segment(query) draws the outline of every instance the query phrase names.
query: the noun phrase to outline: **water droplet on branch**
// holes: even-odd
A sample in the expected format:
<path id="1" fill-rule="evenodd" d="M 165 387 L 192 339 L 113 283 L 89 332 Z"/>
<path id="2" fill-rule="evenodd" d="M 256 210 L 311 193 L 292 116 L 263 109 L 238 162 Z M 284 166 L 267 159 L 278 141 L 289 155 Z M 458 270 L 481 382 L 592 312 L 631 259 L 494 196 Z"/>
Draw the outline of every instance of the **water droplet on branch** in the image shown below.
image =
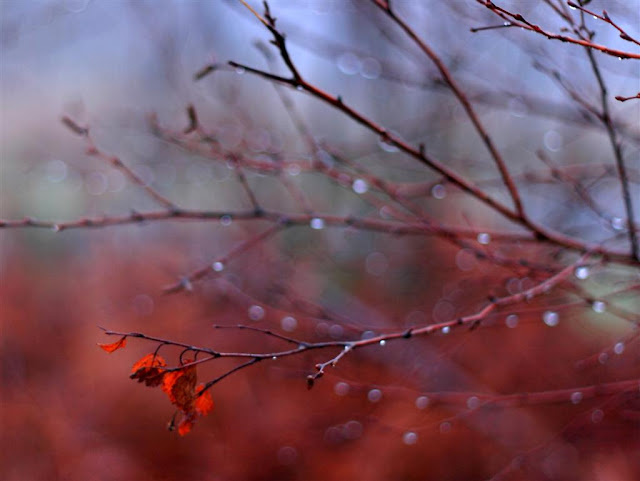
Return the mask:
<path id="1" fill-rule="evenodd" d="M 559 317 L 557 313 L 558 312 L 550 311 L 545 311 L 543 315 L 543 322 L 548 326 L 553 327 L 558 325 L 559 321 Z"/>

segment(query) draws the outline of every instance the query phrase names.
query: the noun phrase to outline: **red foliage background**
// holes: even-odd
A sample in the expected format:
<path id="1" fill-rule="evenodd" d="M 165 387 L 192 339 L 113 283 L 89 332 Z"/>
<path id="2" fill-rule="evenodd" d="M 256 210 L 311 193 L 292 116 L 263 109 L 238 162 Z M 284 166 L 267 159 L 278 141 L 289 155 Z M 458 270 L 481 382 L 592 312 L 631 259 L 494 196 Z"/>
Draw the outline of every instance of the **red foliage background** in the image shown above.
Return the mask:
<path id="1" fill-rule="evenodd" d="M 638 329 L 638 264 L 632 257 L 612 262 L 594 255 L 584 276 L 576 272 L 544 294 L 491 313 L 479 324 L 363 347 L 347 354 L 308 390 L 306 378 L 340 351 L 340 346 L 259 362 L 212 386 L 213 411 L 199 419 L 186 437 L 167 430 L 176 409 L 162 391 L 128 379 L 134 364 L 158 345 L 128 336 L 125 347 L 108 354 L 95 345 L 117 341 L 97 328 L 146 334 L 226 352 L 265 353 L 287 348 L 280 338 L 232 327 L 245 324 L 312 342 L 346 342 L 471 315 L 492 299 L 527 291 L 576 261 L 575 251 L 541 241 L 505 242 L 460 236 L 467 248 L 442 236 L 406 235 L 339 225 L 316 230 L 300 224 L 261 242 L 191 285 L 193 290 L 166 296 L 161 289 L 218 259 L 269 226 L 267 219 L 235 220 L 228 226 L 216 221 L 152 221 L 92 229 L 1 229 L 2 427 L 0 470 L 3 479 L 411 480 L 416 479 L 634 479 L 640 476 L 640 419 Z M 222 5 L 165 3 L 166 12 L 142 1 L 115 8 L 94 1 L 81 14 L 56 5 L 28 10 L 11 1 L 4 22 L 3 138 L 2 219 L 13 220 L 32 215 L 55 222 L 150 211 L 153 202 L 133 182 L 121 189 L 113 167 L 86 153 L 87 142 L 58 127 L 60 114 L 89 127 L 100 152 L 116 156 L 185 208 L 238 211 L 251 208 L 248 191 L 255 193 L 264 208 L 288 212 L 300 208 L 274 176 L 253 172 L 246 162 L 246 185 L 221 160 L 167 140 L 167 132 L 200 146 L 193 133 L 180 134 L 189 119 L 184 107 L 195 104 L 200 125 L 214 132 L 225 147 L 262 162 L 278 156 L 301 165 L 316 155 L 353 176 L 335 186 L 319 168 L 292 178 L 322 216 L 388 219 L 389 198 L 354 194 L 352 178 L 385 180 L 394 185 L 438 186 L 415 200 L 428 218 L 480 233 L 507 229 L 504 219 L 369 133 L 354 127 L 344 114 L 303 96 L 295 104 L 320 149 L 312 153 L 268 80 L 223 70 L 194 84 L 193 75 L 214 56 L 263 66 L 262 48 L 246 53 L 253 39 L 270 40 L 269 32 L 245 9 Z M 516 177 L 526 207 L 537 222 L 583 241 L 629 252 L 629 236 L 591 216 L 575 185 L 583 185 L 605 212 L 626 215 L 615 172 L 601 167 L 615 164 L 604 126 L 586 117 L 571 96 L 541 71 L 556 68 L 587 92 L 580 96 L 599 108 L 597 86 L 587 80 L 588 62 L 570 64 L 578 45 L 544 44 L 555 55 L 545 64 L 544 49 L 522 30 L 468 33 L 468 28 L 492 24 L 496 18 L 482 6 L 428 2 L 414 9 L 397 1 L 399 16 L 413 14 L 414 29 L 433 41 L 473 102 Z M 418 54 L 370 2 L 293 5 L 277 1 L 270 6 L 304 75 L 415 145 L 425 142 L 428 151 L 502 201 L 508 199 L 494 167 L 455 102 L 437 84 L 414 90 L 414 83 L 436 75 L 429 67 L 414 68 Z M 50 54 L 64 61 L 63 47 L 89 37 L 92 28 L 106 33 L 102 53 L 139 51 L 133 60 L 153 58 L 143 69 L 126 57 L 114 60 L 113 87 L 83 49 L 70 53 L 79 62 L 56 82 L 32 68 Z M 612 107 L 628 165 L 633 199 L 638 192 L 638 108 L 631 101 Z M 598 56 L 609 81 L 610 97 L 627 92 L 637 68 Z M 235 359 L 217 359 L 197 366 L 199 382 L 205 383 L 238 365 Z M 500 265 L 469 253 L 482 251 L 549 267 L 549 271 Z M 104 13 L 129 18 L 131 26 L 106 26 Z M 165 345 L 160 354 L 175 367 L 181 350 Z M 360 72 L 351 77 L 345 52 L 360 57 Z M 164 138 L 149 128 L 148 113 L 155 110 Z M 534 155 L 539 146 L 559 169 L 555 172 Z M 543 7 L 527 7 L 525 17 L 545 20 Z M 605 23 L 594 23 L 601 37 L 614 43 Z M 61 44 L 50 46 L 52 34 L 72 31 Z M 356 159 L 363 170 L 346 168 L 337 158 Z M 521 78 L 509 72 L 543 62 Z M 542 320 L 556 312 L 560 322 L 551 328 Z M 609 13 L 631 14 L 622 3 Z M 596 299 L 606 303 L 606 313 L 594 308 Z M 24 102 L 8 101 L 13 88 Z M 65 178 L 56 180 L 62 158 Z M 555 174 L 575 174 L 575 183 Z M 59 72 L 45 63 L 45 75 Z"/>

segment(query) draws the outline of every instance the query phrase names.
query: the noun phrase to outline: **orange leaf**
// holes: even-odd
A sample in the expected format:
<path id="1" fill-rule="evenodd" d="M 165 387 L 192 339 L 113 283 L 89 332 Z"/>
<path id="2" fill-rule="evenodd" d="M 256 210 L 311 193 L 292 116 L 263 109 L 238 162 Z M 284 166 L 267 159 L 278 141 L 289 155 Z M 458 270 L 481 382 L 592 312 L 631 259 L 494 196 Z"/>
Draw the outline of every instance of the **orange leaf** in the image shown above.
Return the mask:
<path id="1" fill-rule="evenodd" d="M 161 384 L 166 373 L 163 368 L 166 366 L 166 362 L 158 355 L 153 354 L 148 354 L 135 363 L 132 369 L 131 379 L 136 379 L 140 382 L 144 382 L 147 386 L 154 387 Z"/>
<path id="2" fill-rule="evenodd" d="M 211 396 L 208 391 L 198 396 L 195 400 L 194 406 L 196 413 L 202 416 L 206 415 L 214 409 L 214 403 Z M 203 383 L 196 388 L 196 392 L 199 393 L 204 387 Z"/>
<path id="3" fill-rule="evenodd" d="M 178 425 L 178 433 L 183 436 L 190 432 L 195 422 L 195 415 L 191 414 L 183 417 Z"/>
<path id="4" fill-rule="evenodd" d="M 195 398 L 195 387 L 197 379 L 197 374 L 195 366 L 191 366 L 177 371 L 167 372 L 164 376 L 162 384 L 162 389 L 168 396 L 170 401 L 181 410 L 186 413 L 193 411 L 193 402 Z"/>
<path id="5" fill-rule="evenodd" d="M 111 353 L 117 350 L 126 346 L 126 335 L 119 340 L 113 343 L 108 344 L 98 343 L 98 346 L 104 350 L 109 353 Z"/>

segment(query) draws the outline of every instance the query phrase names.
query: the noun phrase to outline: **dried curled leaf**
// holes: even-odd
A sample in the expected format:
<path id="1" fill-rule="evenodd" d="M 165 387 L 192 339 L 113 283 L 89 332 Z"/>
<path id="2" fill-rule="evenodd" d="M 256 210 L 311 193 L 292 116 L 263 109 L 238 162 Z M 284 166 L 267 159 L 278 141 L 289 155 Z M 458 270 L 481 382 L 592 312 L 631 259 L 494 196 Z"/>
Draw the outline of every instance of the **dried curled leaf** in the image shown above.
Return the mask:
<path id="1" fill-rule="evenodd" d="M 197 375 L 195 366 L 191 366 L 179 370 L 165 373 L 162 383 L 162 389 L 167 395 L 172 403 L 177 407 L 184 412 L 189 412 L 193 410 L 193 403 L 195 399 L 195 388 L 197 379 Z"/>
<path id="2" fill-rule="evenodd" d="M 113 343 L 105 344 L 107 343 L 98 343 L 98 346 L 102 349 L 109 353 L 111 353 L 117 350 L 126 346 L 126 336 L 125 336 Z"/>
<path id="3" fill-rule="evenodd" d="M 209 392 L 206 392 L 200 395 L 199 394 L 204 387 L 204 384 L 199 384 L 195 390 L 195 399 L 192 404 L 192 409 L 188 412 L 183 412 L 183 417 L 178 424 L 178 433 L 183 436 L 190 432 L 198 417 L 206 415 L 213 410 L 214 404 Z"/>
<path id="4" fill-rule="evenodd" d="M 144 382 L 147 386 L 154 387 L 159 385 L 163 382 L 164 376 L 168 374 L 164 369 L 167 365 L 163 358 L 158 355 L 152 353 L 146 355 L 134 364 L 130 378 L 139 380 L 137 382 Z"/>
<path id="5" fill-rule="evenodd" d="M 154 387 L 160 385 L 162 390 L 166 393 L 171 403 L 175 405 L 182 414 L 182 418 L 177 426 L 178 432 L 182 436 L 190 432 L 198 417 L 206 415 L 213 410 L 214 404 L 209 392 L 202 392 L 205 386 L 204 384 L 197 385 L 197 373 L 195 365 L 190 365 L 194 360 L 185 360 L 185 366 L 175 370 L 167 369 L 167 365 L 163 358 L 153 353 L 145 356 L 134 364 L 130 378 L 143 382 L 148 386 Z M 175 426 L 174 419 L 169 425 L 169 429 L 173 430 Z"/>

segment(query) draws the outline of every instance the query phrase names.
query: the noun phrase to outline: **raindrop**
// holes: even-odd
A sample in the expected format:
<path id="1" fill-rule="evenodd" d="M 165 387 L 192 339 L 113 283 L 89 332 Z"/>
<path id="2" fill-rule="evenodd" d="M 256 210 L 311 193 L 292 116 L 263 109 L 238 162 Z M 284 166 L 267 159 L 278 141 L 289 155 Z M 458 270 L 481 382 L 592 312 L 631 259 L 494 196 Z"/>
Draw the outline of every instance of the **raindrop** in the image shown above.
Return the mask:
<path id="1" fill-rule="evenodd" d="M 52 160 L 48 161 L 45 167 L 45 176 L 48 182 L 53 183 L 58 183 L 64 181 L 67 176 L 68 171 L 66 163 L 64 161 L 57 159 Z"/>
<path id="2" fill-rule="evenodd" d="M 561 135 L 557 132 L 553 130 L 550 130 L 545 133 L 543 138 L 543 142 L 545 146 L 549 151 L 556 152 L 562 148 L 563 144 L 563 139 Z"/>
<path id="3" fill-rule="evenodd" d="M 316 325 L 315 330 L 317 335 L 321 336 L 325 336 L 328 334 L 329 330 L 329 325 L 325 322 L 320 322 Z"/>
<path id="4" fill-rule="evenodd" d="M 350 385 L 345 382 L 339 382 L 334 385 L 334 391 L 336 395 L 343 396 L 347 395 L 350 389 Z"/>
<path id="5" fill-rule="evenodd" d="M 310 227 L 315 230 L 321 230 L 325 227 L 325 223 L 323 219 L 319 218 L 312 218 L 310 222 Z"/>
<path id="6" fill-rule="evenodd" d="M 403 434 L 403 443 L 407 445 L 412 445 L 416 444 L 418 440 L 418 436 L 416 432 L 409 431 Z"/>
<path id="7" fill-rule="evenodd" d="M 277 356 L 273 355 L 275 356 L 272 356 L 272 360 L 275 360 L 273 361 L 277 360 Z"/>
<path id="8" fill-rule="evenodd" d="M 596 409 L 592 412 L 591 417 L 591 419 L 593 423 L 597 423 L 601 422 L 604 417 L 604 412 L 600 409 Z"/>
<path id="9" fill-rule="evenodd" d="M 441 184 L 435 184 L 431 189 L 431 194 L 433 198 L 440 200 L 445 198 L 447 193 L 446 190 L 445 186 Z"/>
<path id="10" fill-rule="evenodd" d="M 55 232 L 60 232 L 61 230 L 60 226 L 57 224 L 53 224 L 55 225 L 52 225 L 51 229 Z"/>
<path id="11" fill-rule="evenodd" d="M 291 332 L 295 330 L 297 326 L 297 321 L 294 317 L 290 316 L 287 316 L 281 319 L 281 326 L 284 331 Z"/>
<path id="12" fill-rule="evenodd" d="M 344 333 L 344 329 L 341 325 L 337 324 L 333 324 L 329 329 L 329 334 L 331 338 L 335 339 L 339 339 L 343 337 Z"/>
<path id="13" fill-rule="evenodd" d="M 448 326 L 446 326 L 442 328 L 442 333 L 445 334 L 451 333 L 450 332 L 451 328 Z"/>
<path id="14" fill-rule="evenodd" d="M 485 245 L 489 244 L 491 239 L 489 234 L 487 233 L 479 233 L 477 237 L 477 240 L 479 244 Z"/>
<path id="15" fill-rule="evenodd" d="M 367 58 L 361 62 L 359 70 L 362 77 L 369 79 L 376 79 L 380 76 L 382 69 L 379 61 L 374 58 Z"/>
<path id="16" fill-rule="evenodd" d="M 619 217 L 613 217 L 611 220 L 611 225 L 614 230 L 624 230 L 625 226 L 625 223 L 623 219 Z"/>
<path id="17" fill-rule="evenodd" d="M 462 271 L 470 271 L 474 269 L 476 265 L 476 259 L 474 254 L 471 250 L 467 249 L 461 249 L 456 255 L 456 264 L 458 268 Z"/>
<path id="18" fill-rule="evenodd" d="M 220 218 L 220 222 L 223 226 L 227 226 L 231 225 L 232 221 L 232 217 L 229 215 L 224 215 Z"/>
<path id="19" fill-rule="evenodd" d="M 527 277 L 525 277 L 520 280 L 520 291 L 525 291 L 530 289 L 534 287 L 536 284 L 533 280 Z M 548 288 L 545 288 L 545 292 L 547 292 Z"/>
<path id="20" fill-rule="evenodd" d="M 416 408 L 422 410 L 428 407 L 430 401 L 428 397 L 426 396 L 421 396 L 416 399 L 415 404 Z"/>
<path id="21" fill-rule="evenodd" d="M 518 316 L 514 314 L 511 314 L 507 316 L 505 320 L 505 324 L 510 328 L 515 328 L 517 325 L 519 321 Z"/>
<path id="22" fill-rule="evenodd" d="M 106 176 L 103 173 L 95 171 L 88 174 L 85 180 L 85 187 L 87 191 L 90 195 L 98 196 L 103 194 L 106 192 L 108 185 Z"/>
<path id="23" fill-rule="evenodd" d="M 609 355 L 605 352 L 601 352 L 598 357 L 598 362 L 599 360 L 600 364 L 604 364 L 608 361 L 609 357 Z"/>
<path id="24" fill-rule="evenodd" d="M 361 423 L 355 420 L 351 420 L 346 423 L 343 428 L 343 433 L 345 438 L 353 440 L 361 437 L 363 431 L 363 427 Z"/>
<path id="25" fill-rule="evenodd" d="M 506 283 L 506 287 L 509 294 L 516 294 L 520 292 L 521 292 L 521 288 L 520 281 L 518 278 L 510 278 Z"/>
<path id="26" fill-rule="evenodd" d="M 386 344 L 386 340 L 381 340 L 379 343 L 380 346 L 385 346 Z"/>
<path id="27" fill-rule="evenodd" d="M 246 70 L 242 67 L 236 67 L 235 72 L 240 75 L 244 74 Z"/>
<path id="28" fill-rule="evenodd" d="M 592 308 L 594 312 L 598 313 L 602 313 L 606 311 L 606 306 L 605 302 L 597 300 L 592 303 Z"/>
<path id="29" fill-rule="evenodd" d="M 212 269 L 216 272 L 221 272 L 223 269 L 224 271 L 224 264 L 221 262 L 217 261 L 212 264 Z"/>
<path id="30" fill-rule="evenodd" d="M 480 403 L 480 399 L 476 396 L 472 396 L 470 397 L 469 397 L 466 404 L 469 409 L 475 409 L 479 407 Z"/>
<path id="31" fill-rule="evenodd" d="M 360 69 L 360 61 L 356 55 L 350 52 L 347 52 L 340 55 L 337 59 L 337 67 L 343 74 L 348 75 L 353 75 L 357 73 Z"/>
<path id="32" fill-rule="evenodd" d="M 574 404 L 578 404 L 582 401 L 583 397 L 583 395 L 582 393 L 578 391 L 571 394 L 571 402 Z"/>
<path id="33" fill-rule="evenodd" d="M 444 422 L 440 424 L 439 429 L 442 434 L 450 432 L 452 427 L 450 422 Z"/>
<path id="34" fill-rule="evenodd" d="M 257 305 L 252 305 L 248 310 L 248 315 L 250 319 L 254 321 L 258 321 L 262 319 L 264 317 L 265 313 L 264 309 L 261 306 Z"/>
<path id="35" fill-rule="evenodd" d="M 368 190 L 368 186 L 367 182 L 363 179 L 355 179 L 353 182 L 352 187 L 353 191 L 358 194 L 363 194 L 367 192 Z"/>
<path id="36" fill-rule="evenodd" d="M 393 153 L 399 150 L 397 146 L 390 142 L 386 136 L 381 136 L 378 142 L 380 148 L 386 152 Z M 389 133 L 390 137 L 399 138 L 399 134 L 390 130 Z"/>
<path id="37" fill-rule="evenodd" d="M 559 317 L 557 313 L 558 312 L 550 311 L 545 311 L 543 315 L 543 322 L 547 325 L 551 327 L 558 325 L 559 321 Z"/>
<path id="38" fill-rule="evenodd" d="M 380 217 L 384 219 L 393 219 L 394 217 L 393 210 L 387 205 L 385 205 L 380 208 L 379 213 Z"/>
<path id="39" fill-rule="evenodd" d="M 297 459 L 298 454 L 296 449 L 290 446 L 284 446 L 279 449 L 277 455 L 278 462 L 283 465 L 290 465 L 294 464 Z"/>
<path id="40" fill-rule="evenodd" d="M 624 349 L 625 347 L 623 342 L 619 342 L 614 345 L 613 352 L 618 355 L 622 354 L 624 351 Z"/>
<path id="41" fill-rule="evenodd" d="M 364 331 L 361 336 L 361 339 L 365 340 L 366 339 L 370 339 L 374 337 L 375 337 L 375 335 L 374 331 L 368 330 L 366 331 Z"/>
<path id="42" fill-rule="evenodd" d="M 324 441 L 329 444 L 337 444 L 341 443 L 344 439 L 341 430 L 336 426 L 330 426 L 325 432 L 324 437 Z"/>
<path id="43" fill-rule="evenodd" d="M 382 398 L 382 391 L 378 389 L 373 389 L 368 392 L 368 393 L 367 397 L 369 401 L 370 402 L 375 403 L 379 402 Z"/>
<path id="44" fill-rule="evenodd" d="M 300 174 L 301 173 L 301 169 L 299 165 L 297 164 L 289 164 L 285 169 L 288 175 L 292 176 L 296 176 Z"/>
<path id="45" fill-rule="evenodd" d="M 589 273 L 589 268 L 585 266 L 580 266 L 575 269 L 574 274 L 577 279 L 583 280 L 589 277 L 590 271 Z"/>
<path id="46" fill-rule="evenodd" d="M 149 296 L 145 294 L 141 294 L 134 297 L 132 301 L 132 305 L 134 309 L 139 316 L 148 316 L 152 314 L 154 310 L 154 303 L 153 299 Z"/>
<path id="47" fill-rule="evenodd" d="M 450 320 L 455 314 L 455 307 L 453 303 L 445 299 L 440 299 L 433 308 L 432 315 L 435 322 L 442 322 Z"/>

